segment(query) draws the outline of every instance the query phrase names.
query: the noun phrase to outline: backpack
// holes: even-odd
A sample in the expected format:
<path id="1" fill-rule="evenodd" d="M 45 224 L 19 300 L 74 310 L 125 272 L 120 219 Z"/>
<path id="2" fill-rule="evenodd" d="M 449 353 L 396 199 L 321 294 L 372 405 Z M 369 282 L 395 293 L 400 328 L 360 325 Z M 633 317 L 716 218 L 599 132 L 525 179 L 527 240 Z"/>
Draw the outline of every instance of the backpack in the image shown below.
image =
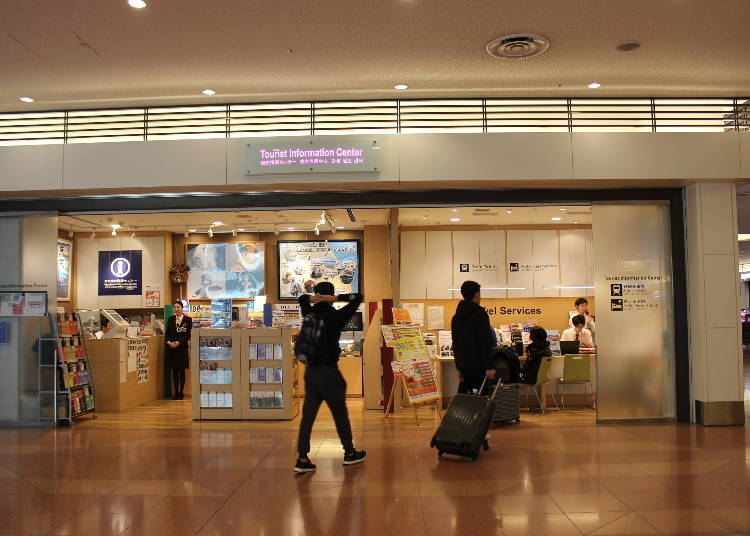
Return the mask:
<path id="1" fill-rule="evenodd" d="M 495 349 L 495 368 L 498 378 L 503 383 L 518 383 L 520 380 L 520 374 L 521 370 L 520 361 L 516 352 L 512 346 L 500 346 Z"/>
<path id="2" fill-rule="evenodd" d="M 294 351 L 297 358 L 300 362 L 306 365 L 316 365 L 320 358 L 325 342 L 325 325 L 323 316 L 315 312 L 311 312 L 304 317 L 300 330 L 296 340 Z"/>

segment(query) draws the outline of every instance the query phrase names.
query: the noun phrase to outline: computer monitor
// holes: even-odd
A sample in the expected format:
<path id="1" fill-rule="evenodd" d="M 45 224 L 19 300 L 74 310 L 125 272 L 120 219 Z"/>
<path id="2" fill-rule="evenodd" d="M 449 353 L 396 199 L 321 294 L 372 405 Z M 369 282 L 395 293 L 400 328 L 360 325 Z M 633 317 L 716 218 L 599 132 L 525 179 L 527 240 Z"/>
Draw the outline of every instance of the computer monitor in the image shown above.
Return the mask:
<path id="1" fill-rule="evenodd" d="M 354 314 L 341 331 L 364 331 L 363 318 L 363 313 L 358 311 L 354 313 Z"/>
<path id="2" fill-rule="evenodd" d="M 562 356 L 563 355 L 578 354 L 580 351 L 580 341 L 560 341 L 560 347 Z"/>

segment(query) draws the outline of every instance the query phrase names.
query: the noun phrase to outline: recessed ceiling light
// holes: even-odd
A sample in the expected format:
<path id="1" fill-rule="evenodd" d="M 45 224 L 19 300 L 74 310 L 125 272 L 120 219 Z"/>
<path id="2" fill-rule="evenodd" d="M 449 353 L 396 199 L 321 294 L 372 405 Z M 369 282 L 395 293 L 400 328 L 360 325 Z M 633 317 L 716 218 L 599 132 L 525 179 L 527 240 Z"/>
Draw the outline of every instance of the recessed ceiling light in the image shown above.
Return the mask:
<path id="1" fill-rule="evenodd" d="M 581 221 L 575 221 L 572 223 L 577 224 L 581 223 L 579 222 Z"/>
<path id="2" fill-rule="evenodd" d="M 110 224 L 110 227 L 114 228 L 112 229 L 117 229 L 121 227 L 121 225 L 120 224 L 114 223 L 115 224 Z"/>
<path id="3" fill-rule="evenodd" d="M 595 89 L 601 87 L 601 84 L 597 82 L 593 82 L 589 84 L 588 83 L 588 88 Z"/>
<path id="4" fill-rule="evenodd" d="M 408 89 L 408 85 L 404 84 L 398 84 L 394 86 L 394 89 L 399 90 L 404 90 Z"/>
<path id="5" fill-rule="evenodd" d="M 559 217 L 551 217 L 552 221 L 559 221 L 563 218 Z"/>
<path id="6" fill-rule="evenodd" d="M 459 210 L 455 208 L 454 207 L 451 211 L 455 213 L 457 213 Z"/>
<path id="7" fill-rule="evenodd" d="M 560 211 L 567 211 L 567 209 L 565 208 L 560 208 Z"/>
<path id="8" fill-rule="evenodd" d="M 341 230 L 345 229 L 345 227 L 343 226 L 337 226 L 336 229 Z"/>
<path id="9" fill-rule="evenodd" d="M 224 225 L 223 222 L 219 221 L 216 221 L 211 224 L 215 226 L 220 226 Z"/>
<path id="10" fill-rule="evenodd" d="M 238 228 L 237 231 L 242 232 L 246 231 L 245 230 L 245 228 Z"/>
<path id="11" fill-rule="evenodd" d="M 192 233 L 196 233 L 198 231 L 195 229 L 189 229 L 188 232 Z"/>
<path id="12" fill-rule="evenodd" d="M 512 214 L 512 210 L 509 209 L 505 211 L 507 214 Z"/>
<path id="13" fill-rule="evenodd" d="M 128 0 L 128 4 L 132 7 L 139 9 L 145 8 L 147 4 L 145 0 Z"/>
<path id="14" fill-rule="evenodd" d="M 22 97 L 20 97 L 19 100 L 26 103 L 30 103 L 34 102 L 34 99 L 30 97 L 24 96 Z"/>
<path id="15" fill-rule="evenodd" d="M 292 231 L 296 229 L 293 227 L 288 227 L 288 230 Z"/>
<path id="16" fill-rule="evenodd" d="M 217 92 L 211 89 L 206 89 L 201 92 L 205 95 L 215 95 L 216 93 Z"/>
<path id="17" fill-rule="evenodd" d="M 461 219 L 457 217 L 453 217 L 455 218 L 450 218 L 451 223 L 452 222 L 456 222 L 461 221 Z"/>

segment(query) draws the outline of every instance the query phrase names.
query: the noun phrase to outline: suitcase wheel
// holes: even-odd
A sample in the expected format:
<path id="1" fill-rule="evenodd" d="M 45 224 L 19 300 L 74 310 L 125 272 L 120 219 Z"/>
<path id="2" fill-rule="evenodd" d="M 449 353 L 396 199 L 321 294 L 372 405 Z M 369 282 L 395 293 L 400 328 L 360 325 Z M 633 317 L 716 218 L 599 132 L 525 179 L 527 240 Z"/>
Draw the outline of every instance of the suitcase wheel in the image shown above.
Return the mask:
<path id="1" fill-rule="evenodd" d="M 437 453 L 438 457 L 438 458 L 443 457 L 441 456 L 445 453 L 444 452 L 440 450 L 439 449 Z"/>

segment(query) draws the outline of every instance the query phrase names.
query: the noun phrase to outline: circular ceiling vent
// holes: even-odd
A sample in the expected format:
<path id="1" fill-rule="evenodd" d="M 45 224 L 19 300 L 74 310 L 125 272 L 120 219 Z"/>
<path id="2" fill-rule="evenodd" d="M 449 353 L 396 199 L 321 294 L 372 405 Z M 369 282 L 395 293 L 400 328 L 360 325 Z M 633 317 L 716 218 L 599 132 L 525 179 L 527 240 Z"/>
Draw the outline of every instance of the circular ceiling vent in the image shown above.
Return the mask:
<path id="1" fill-rule="evenodd" d="M 539 35 L 526 33 L 518 33 L 497 37 L 488 42 L 486 46 L 486 50 L 492 57 L 503 59 L 523 59 L 537 56 L 545 52 L 549 45 L 549 40 Z"/>

